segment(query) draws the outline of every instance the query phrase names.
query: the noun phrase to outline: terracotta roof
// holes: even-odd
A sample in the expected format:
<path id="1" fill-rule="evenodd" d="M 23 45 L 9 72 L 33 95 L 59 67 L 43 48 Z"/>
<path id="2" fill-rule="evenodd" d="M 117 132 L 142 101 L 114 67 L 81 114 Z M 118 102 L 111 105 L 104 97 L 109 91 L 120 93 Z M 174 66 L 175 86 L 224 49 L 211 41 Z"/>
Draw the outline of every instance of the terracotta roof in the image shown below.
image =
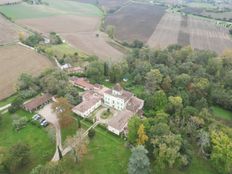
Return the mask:
<path id="1" fill-rule="evenodd" d="M 118 91 L 119 91 L 119 92 L 123 90 L 123 89 L 119 83 L 117 83 L 113 88 L 113 90 Z"/>
<path id="2" fill-rule="evenodd" d="M 87 90 L 94 89 L 95 86 L 88 81 L 87 79 L 83 78 L 74 78 L 70 80 L 74 83 L 73 84 L 78 86 Z"/>
<path id="3" fill-rule="evenodd" d="M 52 95 L 48 94 L 44 94 L 44 95 L 36 97 L 29 101 L 24 104 L 23 103 L 24 108 L 30 111 L 37 109 L 38 107 L 42 105 L 48 101 L 52 99 Z"/>
<path id="4" fill-rule="evenodd" d="M 123 99 L 125 102 L 129 100 L 133 95 L 132 93 L 124 90 L 121 91 L 121 95 L 117 95 L 113 94 L 113 90 L 109 89 L 110 90 L 106 90 L 105 93 L 119 98 Z"/>
<path id="5" fill-rule="evenodd" d="M 127 124 L 129 120 L 133 115 L 134 113 L 128 110 L 124 110 L 120 112 L 116 115 L 111 118 L 108 123 L 108 126 L 113 127 L 115 129 L 116 129 L 121 132 Z"/>
<path id="6" fill-rule="evenodd" d="M 85 70 L 81 67 L 72 67 L 65 69 L 70 73 L 83 73 L 84 71 Z"/>
<path id="7" fill-rule="evenodd" d="M 143 100 L 138 98 L 134 96 L 129 100 L 129 102 L 127 104 L 126 108 L 131 111 L 135 113 L 136 113 L 143 108 L 144 102 Z"/>
<path id="8" fill-rule="evenodd" d="M 78 111 L 83 113 L 92 107 L 98 102 L 102 99 L 102 98 L 103 97 L 98 94 L 92 91 L 88 91 L 84 93 L 83 96 L 83 103 L 82 101 L 79 105 L 75 106 L 72 110 L 74 111 L 72 112 Z"/>
<path id="9" fill-rule="evenodd" d="M 98 102 L 102 99 L 98 99 L 94 98 L 95 99 L 89 100 L 83 101 L 83 102 L 76 106 L 71 110 L 74 112 L 78 111 L 82 113 L 83 113 L 90 109 L 92 107 Z"/>

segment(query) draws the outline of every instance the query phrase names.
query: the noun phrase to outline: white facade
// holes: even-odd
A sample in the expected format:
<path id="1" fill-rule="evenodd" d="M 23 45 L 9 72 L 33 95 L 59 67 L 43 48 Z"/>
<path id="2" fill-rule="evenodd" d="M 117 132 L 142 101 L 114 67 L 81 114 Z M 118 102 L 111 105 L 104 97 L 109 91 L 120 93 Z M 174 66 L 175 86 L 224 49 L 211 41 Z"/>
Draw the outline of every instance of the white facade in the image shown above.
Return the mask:
<path id="1" fill-rule="evenodd" d="M 115 96 L 104 93 L 104 104 L 110 107 L 112 107 L 116 109 L 121 111 L 122 110 L 124 109 L 126 105 L 123 99 L 120 98 Z"/>
<path id="2" fill-rule="evenodd" d="M 123 132 L 110 126 L 108 126 L 107 129 L 113 133 L 117 135 L 120 135 L 121 132 Z"/>

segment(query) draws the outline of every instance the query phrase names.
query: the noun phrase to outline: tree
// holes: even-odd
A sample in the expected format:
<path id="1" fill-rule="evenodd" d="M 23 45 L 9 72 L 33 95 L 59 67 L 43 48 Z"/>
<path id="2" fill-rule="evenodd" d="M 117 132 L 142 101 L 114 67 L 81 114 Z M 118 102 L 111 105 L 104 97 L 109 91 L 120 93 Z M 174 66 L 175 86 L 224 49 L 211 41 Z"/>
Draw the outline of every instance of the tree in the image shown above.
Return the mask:
<path id="1" fill-rule="evenodd" d="M 210 137 L 209 133 L 202 129 L 201 129 L 198 134 L 197 137 L 197 143 L 199 147 L 199 152 L 201 152 L 204 156 L 208 157 L 209 156 L 209 152 L 207 150 L 209 149 L 210 145 Z"/>
<path id="2" fill-rule="evenodd" d="M 104 79 L 104 64 L 100 62 L 96 61 L 92 62 L 91 62 L 87 68 L 87 76 L 92 82 L 97 83 L 101 83 Z"/>
<path id="3" fill-rule="evenodd" d="M 224 174 L 228 174 L 232 173 L 232 138 L 228 136 L 228 135 L 221 131 L 212 131 L 211 135 L 212 147 L 212 152 L 211 157 L 210 157 L 213 164 L 217 169 L 219 173 Z"/>
<path id="4" fill-rule="evenodd" d="M 11 147 L 10 148 L 8 153 L 6 157 L 5 164 L 5 165 L 10 172 L 13 173 L 14 173 L 19 169 L 29 164 L 30 160 L 30 149 L 28 145 L 21 142 L 16 144 Z"/>
<path id="5" fill-rule="evenodd" d="M 66 144 L 72 148 L 71 153 L 72 158 L 73 156 L 73 160 L 75 163 L 81 160 L 82 158 L 87 152 L 88 139 L 87 140 L 86 136 L 84 137 L 83 135 L 85 131 L 81 129 L 76 133 L 76 135 L 72 137 L 68 137 L 66 140 Z"/>
<path id="6" fill-rule="evenodd" d="M 136 144 L 136 141 L 138 137 L 137 130 L 138 132 L 139 127 L 141 124 L 141 119 L 140 121 L 139 117 L 135 117 L 137 116 L 133 117 L 129 120 L 128 125 L 128 142 L 132 144 Z"/>
<path id="7" fill-rule="evenodd" d="M 106 29 L 106 32 L 111 39 L 113 39 L 114 38 L 115 28 L 114 26 L 110 25 L 108 25 Z"/>
<path id="8" fill-rule="evenodd" d="M 72 116 L 72 112 L 71 109 L 72 107 L 67 100 L 68 99 L 62 98 L 58 98 L 56 99 L 57 101 L 52 104 L 52 107 L 53 111 L 57 113 L 59 120 L 59 122 L 62 128 L 67 127 L 71 124 L 72 124 L 74 120 Z"/>
<path id="9" fill-rule="evenodd" d="M 23 41 L 23 43 L 29 46 L 34 47 L 37 45 L 42 41 L 44 41 L 44 39 L 40 34 L 36 33 L 32 35 L 31 35 Z"/>
<path id="10" fill-rule="evenodd" d="M 90 129 L 88 132 L 88 136 L 89 138 L 93 138 L 95 135 L 95 130 L 94 129 Z"/>
<path id="11" fill-rule="evenodd" d="M 144 126 L 142 123 L 139 127 L 138 131 L 137 132 L 138 136 L 137 143 L 139 145 L 144 145 L 147 140 L 148 142 L 148 137 L 145 132 L 144 130 Z"/>
<path id="12" fill-rule="evenodd" d="M 32 170 L 30 173 L 31 174 L 63 174 L 64 171 L 60 164 L 56 162 L 51 162 L 47 163 L 47 164 L 43 166 L 44 165 L 39 165 L 37 166 L 33 169 Z"/>
<path id="13" fill-rule="evenodd" d="M 49 36 L 50 38 L 50 43 L 56 45 L 64 43 L 62 41 L 62 40 L 59 35 L 56 35 L 58 34 L 54 32 L 50 32 Z"/>
<path id="14" fill-rule="evenodd" d="M 153 93 L 158 89 L 160 88 L 160 85 L 162 81 L 163 76 L 158 69 L 152 69 L 151 71 L 147 73 L 145 79 L 146 79 L 145 84 L 146 89 L 151 93 Z"/>
<path id="15" fill-rule="evenodd" d="M 171 168 L 178 164 L 186 166 L 188 163 L 186 156 L 181 154 L 180 152 L 182 144 L 182 139 L 180 135 L 168 134 L 169 135 L 165 135 L 156 139 L 154 139 L 153 143 L 155 147 L 154 150 L 154 154 L 156 159 L 156 163 L 161 169 L 167 167 Z"/>
<path id="16" fill-rule="evenodd" d="M 160 90 L 158 92 L 157 90 L 154 94 L 155 109 L 156 111 L 160 111 L 164 110 L 168 102 L 167 97 L 164 91 Z"/>
<path id="17" fill-rule="evenodd" d="M 140 145 L 135 148 L 132 149 L 132 154 L 129 160 L 128 169 L 128 174 L 146 174 L 150 173 L 150 163 L 148 158 L 147 155 L 148 152 L 147 151 L 144 147 L 145 146 Z"/>

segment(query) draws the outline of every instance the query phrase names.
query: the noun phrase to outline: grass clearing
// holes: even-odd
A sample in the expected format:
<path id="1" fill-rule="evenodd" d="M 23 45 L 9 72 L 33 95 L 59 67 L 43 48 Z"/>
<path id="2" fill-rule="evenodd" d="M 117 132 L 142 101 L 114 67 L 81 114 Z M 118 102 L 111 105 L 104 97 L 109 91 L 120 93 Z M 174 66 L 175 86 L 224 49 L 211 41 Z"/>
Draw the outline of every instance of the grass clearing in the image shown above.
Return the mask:
<path id="1" fill-rule="evenodd" d="M 213 112 L 216 117 L 221 119 L 228 120 L 232 121 L 232 112 L 224 109 L 218 106 L 213 106 L 212 109 Z"/>
<path id="2" fill-rule="evenodd" d="M 45 129 L 41 127 L 38 127 L 29 123 L 26 127 L 22 129 L 18 132 L 14 131 L 12 127 L 12 117 L 15 115 L 21 116 L 25 116 L 30 119 L 33 114 L 22 110 L 20 110 L 13 114 L 7 113 L 3 114 L 2 121 L 2 123 L 0 127 L 0 147 L 1 147 L 7 150 L 8 149 L 12 146 L 18 142 L 21 142 L 26 143 L 30 146 L 31 150 L 31 160 L 32 162 L 27 166 L 21 170 L 18 171 L 18 174 L 28 174 L 32 168 L 38 165 L 39 164 L 43 164 L 50 160 L 54 152 L 54 145 L 51 141 Z"/>
<path id="3" fill-rule="evenodd" d="M 78 164 L 72 165 L 74 164 L 68 163 L 65 167 L 65 171 L 70 174 L 115 174 L 119 173 L 122 174 L 126 174 L 127 172 L 127 165 L 130 154 L 130 150 L 129 149 L 125 147 L 125 141 L 124 141 L 120 138 L 99 127 L 95 128 L 96 132 L 96 136 L 91 140 L 90 139 L 90 143 L 88 147 L 88 152 L 84 157 L 80 163 Z M 90 127 L 91 123 L 83 120 L 81 122 L 83 127 Z"/>
<path id="4" fill-rule="evenodd" d="M 0 101 L 0 107 L 2 107 L 6 105 L 11 103 L 13 100 L 17 98 L 17 95 L 13 95 Z"/>
<path id="5" fill-rule="evenodd" d="M 0 12 L 4 13 L 5 15 L 9 17 L 13 20 L 24 19 L 39 18 L 55 16 L 62 15 L 68 15 L 89 16 L 101 16 L 103 15 L 100 9 L 99 9 L 95 6 L 90 4 L 80 3 L 73 1 L 69 1 L 49 0 L 43 0 L 49 4 L 50 5 L 31 5 L 27 3 L 23 3 L 12 5 L 10 5 L 0 6 Z"/>

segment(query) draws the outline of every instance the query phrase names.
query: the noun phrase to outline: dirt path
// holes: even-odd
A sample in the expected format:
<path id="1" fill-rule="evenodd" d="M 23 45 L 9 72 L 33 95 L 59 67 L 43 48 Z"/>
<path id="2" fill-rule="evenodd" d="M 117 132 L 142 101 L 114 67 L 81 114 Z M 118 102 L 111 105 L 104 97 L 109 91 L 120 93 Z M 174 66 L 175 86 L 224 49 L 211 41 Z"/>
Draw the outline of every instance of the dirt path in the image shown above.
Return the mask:
<path id="1" fill-rule="evenodd" d="M 58 147 L 59 145 L 60 150 L 63 151 L 62 144 L 61 131 L 58 118 L 57 117 L 56 112 L 55 114 L 52 110 L 52 103 L 49 104 L 44 107 L 44 108 L 39 111 L 39 114 L 44 117 L 47 121 L 53 125 L 56 131 L 56 150 L 54 155 L 51 161 L 58 161 L 59 159 L 59 155 L 57 146 Z"/>
<path id="2" fill-rule="evenodd" d="M 12 104 L 8 104 L 2 107 L 0 107 L 0 111 L 4 110 L 10 107 L 11 105 Z"/>
<path id="3" fill-rule="evenodd" d="M 89 130 L 94 128 L 99 124 L 102 122 L 98 121 L 96 122 L 91 126 L 82 134 L 82 138 L 86 137 L 88 134 Z M 71 144 L 73 145 L 70 145 L 63 150 L 62 153 L 63 157 L 65 155 L 72 150 L 72 148 L 76 146 L 76 144 Z"/>

